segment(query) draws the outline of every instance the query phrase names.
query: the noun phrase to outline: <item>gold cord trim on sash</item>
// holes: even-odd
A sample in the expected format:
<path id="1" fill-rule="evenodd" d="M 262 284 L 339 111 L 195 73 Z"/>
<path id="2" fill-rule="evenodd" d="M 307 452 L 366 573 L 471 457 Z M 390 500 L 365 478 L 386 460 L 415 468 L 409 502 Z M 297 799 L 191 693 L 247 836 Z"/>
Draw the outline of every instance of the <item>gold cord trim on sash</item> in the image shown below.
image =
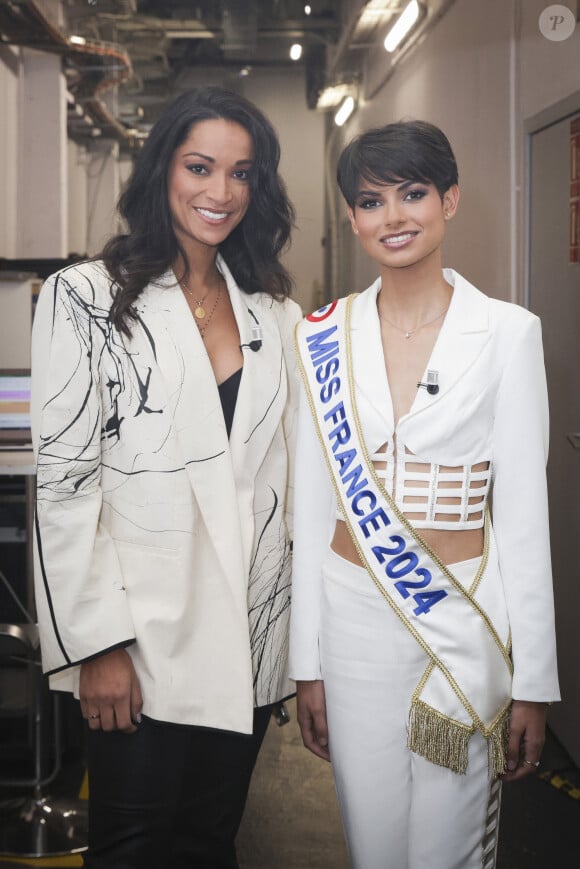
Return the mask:
<path id="1" fill-rule="evenodd" d="M 369 456 L 358 413 L 352 364 L 352 349 L 350 329 L 351 307 L 356 294 L 351 294 L 346 301 L 344 338 L 349 390 L 354 419 L 362 451 L 370 474 L 389 505 L 405 529 L 427 553 L 460 594 L 471 604 L 481 617 L 501 652 L 511 674 L 513 666 L 508 652 L 503 644 L 485 612 L 457 580 L 442 561 L 405 517 L 384 487 Z M 402 615 L 392 602 L 381 584 L 376 578 L 361 549 L 351 528 L 350 522 L 345 514 L 346 523 L 360 558 L 371 578 L 378 589 L 430 657 L 444 674 L 452 689 L 472 719 L 476 727 L 486 735 L 486 727 L 443 663 L 424 642 L 422 638 L 414 628 Z M 486 506 L 484 545 L 482 557 L 474 582 L 478 584 L 487 564 L 489 553 L 489 511 Z M 341 502 L 340 495 L 334 486 L 339 502 Z M 454 723 L 454 719 L 449 718 L 450 725 Z M 329 467 L 333 484 L 334 478 Z M 310 409 L 314 412 L 313 402 Z"/>
<path id="2" fill-rule="evenodd" d="M 505 772 L 506 768 L 510 726 L 510 720 L 511 704 L 503 712 L 496 723 L 488 737 L 488 765 L 492 775 L 497 776 Z"/>
<path id="3" fill-rule="evenodd" d="M 345 347 L 349 389 L 354 419 L 362 451 L 369 471 L 377 487 L 405 529 L 409 534 L 429 556 L 459 593 L 471 604 L 481 617 L 501 652 L 510 672 L 513 673 L 513 667 L 509 654 L 485 612 L 460 583 L 399 509 L 397 505 L 385 488 L 382 481 L 378 476 L 373 462 L 368 453 L 358 413 L 352 365 L 352 350 L 350 328 L 351 307 L 356 294 L 351 294 L 346 301 L 345 328 Z M 484 552 L 476 580 L 479 581 L 487 564 L 489 549 L 489 534 L 486 526 L 484 540 Z M 487 526 L 489 519 L 489 511 L 486 505 L 486 512 L 485 521 Z M 468 709 L 471 715 L 472 710 Z"/>
<path id="4" fill-rule="evenodd" d="M 452 689 L 467 712 L 478 728 L 484 731 L 485 726 L 445 666 L 425 642 L 419 633 L 391 599 L 375 575 L 365 556 L 353 531 L 349 516 L 345 513 L 344 520 L 361 563 L 378 591 L 399 619 L 419 644 L 429 658 L 440 668 Z M 295 344 L 298 362 L 312 416 L 316 423 L 315 428 L 338 504 L 342 503 L 341 498 L 318 424 L 318 419 L 299 345 L 298 334 L 299 323 L 295 330 Z M 352 402 L 353 392 L 350 337 L 348 333 L 348 325 L 350 318 L 350 306 L 355 293 L 346 300 L 346 316 L 347 328 L 345 329 L 347 365 Z M 361 437 L 361 447 L 371 474 L 377 479 L 372 462 L 369 457 Z M 356 408 L 353 402 L 354 421 L 360 436 L 360 424 Z M 382 491 L 388 503 L 392 503 L 390 498 L 381 485 Z M 442 566 L 440 560 L 434 557 L 434 561 L 438 566 Z M 425 544 L 425 548 L 429 555 L 434 555 Z M 400 517 L 399 511 L 395 508 L 396 515 Z M 423 541 L 417 538 L 419 543 L 423 546 Z M 454 719 L 449 718 L 449 722 L 453 723 Z M 414 536 L 414 530 L 409 526 Z M 455 579 L 455 584 L 459 585 Z M 464 594 L 465 590 L 461 587 Z"/>
<path id="5" fill-rule="evenodd" d="M 461 774 L 466 772 L 467 766 L 469 738 L 477 729 L 488 742 L 490 774 L 495 775 L 505 772 L 511 700 L 499 712 L 491 726 L 487 727 L 477 714 L 449 671 L 393 602 L 374 574 L 359 544 L 346 513 L 345 522 L 361 562 L 379 592 L 429 657 L 430 661 L 412 697 L 409 719 L 408 748 L 429 761 Z M 375 483 L 403 526 L 425 551 L 457 590 L 478 612 L 501 651 L 510 673 L 513 667 L 509 654 L 510 643 L 505 647 L 485 612 L 471 596 L 477 589 L 487 565 L 489 550 L 489 508 L 486 507 L 483 554 L 474 580 L 468 592 L 458 581 L 400 511 L 384 487 L 368 454 L 361 427 L 357 409 L 352 366 L 351 338 L 349 329 L 351 305 L 356 293 L 346 299 L 345 351 L 350 394 L 355 424 L 366 463 Z M 472 720 L 472 725 L 463 724 L 431 707 L 418 698 L 429 676 L 436 666 L 440 669 L 452 689 Z M 314 421 L 318 419 L 299 345 L 298 323 L 295 330 L 295 345 L 297 358 L 310 410 Z M 315 426 L 338 504 L 341 499 L 318 425 Z"/>
<path id="6" fill-rule="evenodd" d="M 409 715 L 408 748 L 431 762 L 447 767 L 460 774 L 465 774 L 468 760 L 467 747 L 470 736 L 479 728 L 488 745 L 488 768 L 493 778 L 506 770 L 511 701 L 503 708 L 488 728 L 480 726 L 463 724 L 433 708 L 419 698 L 436 665 L 432 659 L 428 665 L 412 695 L 411 706 Z"/>

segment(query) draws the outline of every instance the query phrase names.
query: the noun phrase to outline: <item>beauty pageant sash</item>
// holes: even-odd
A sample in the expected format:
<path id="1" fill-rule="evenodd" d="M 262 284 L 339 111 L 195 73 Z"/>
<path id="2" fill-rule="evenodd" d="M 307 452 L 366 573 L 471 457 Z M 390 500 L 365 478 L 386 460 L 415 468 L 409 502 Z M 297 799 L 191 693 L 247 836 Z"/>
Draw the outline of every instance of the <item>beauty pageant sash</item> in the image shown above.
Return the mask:
<path id="1" fill-rule="evenodd" d="M 494 537 L 486 515 L 485 549 L 480 566 L 469 588 L 465 588 L 421 539 L 397 507 L 378 478 L 363 439 L 356 406 L 350 344 L 350 321 L 351 297 L 333 302 L 310 315 L 296 329 L 296 347 L 309 402 L 340 506 L 357 551 L 375 585 L 429 657 L 429 663 L 413 695 L 409 718 L 408 748 L 427 759 L 461 774 L 467 770 L 469 737 L 478 729 L 488 741 L 491 772 L 497 774 L 504 771 L 511 698 L 511 665 L 508 640 L 502 641 L 488 615 L 476 601 L 476 593 L 486 580 L 486 569 Z M 500 584 L 496 556 L 489 580 Z M 500 586 L 495 596 L 503 596 Z"/>

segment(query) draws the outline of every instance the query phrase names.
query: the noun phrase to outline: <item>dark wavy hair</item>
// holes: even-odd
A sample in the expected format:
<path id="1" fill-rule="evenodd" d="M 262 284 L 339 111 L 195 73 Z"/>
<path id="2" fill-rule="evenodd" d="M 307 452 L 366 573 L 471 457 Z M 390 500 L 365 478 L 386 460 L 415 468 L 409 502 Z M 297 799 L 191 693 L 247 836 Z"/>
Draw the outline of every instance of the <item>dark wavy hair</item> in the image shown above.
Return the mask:
<path id="1" fill-rule="evenodd" d="M 251 200 L 243 220 L 221 244 L 219 249 L 240 288 L 247 293 L 265 292 L 278 299 L 290 295 L 291 278 L 278 258 L 288 244 L 294 220 L 294 210 L 278 172 L 280 148 L 275 130 L 259 109 L 244 97 L 220 87 L 204 86 L 185 92 L 166 108 L 154 126 L 138 156 L 127 187 L 119 199 L 118 210 L 126 222 L 129 232 L 112 237 L 99 255 L 113 280 L 111 315 L 116 328 L 130 336 L 130 321 L 135 320 L 134 303 L 146 285 L 164 273 L 181 253 L 186 264 L 187 258 L 174 232 L 168 197 L 167 179 L 169 167 L 175 151 L 186 139 L 193 125 L 203 120 L 222 119 L 240 124 L 250 135 L 253 143 L 253 160 L 249 183 Z"/>
<path id="2" fill-rule="evenodd" d="M 397 122 L 378 128 L 371 129 L 358 136 L 347 145 L 340 156 L 337 168 L 337 180 L 343 196 L 350 207 L 354 207 L 362 179 L 375 184 L 394 184 L 404 181 L 415 181 L 434 184 L 441 198 L 450 187 L 458 183 L 458 167 L 450 144 L 444 133 L 436 126 L 425 121 L 415 120 Z"/>

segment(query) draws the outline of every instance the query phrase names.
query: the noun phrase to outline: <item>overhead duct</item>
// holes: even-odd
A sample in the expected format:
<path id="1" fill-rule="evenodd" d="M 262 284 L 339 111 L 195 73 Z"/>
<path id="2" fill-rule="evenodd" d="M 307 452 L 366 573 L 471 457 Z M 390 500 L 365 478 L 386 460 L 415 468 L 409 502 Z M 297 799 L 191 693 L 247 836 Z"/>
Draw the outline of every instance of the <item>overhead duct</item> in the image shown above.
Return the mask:
<path id="1" fill-rule="evenodd" d="M 132 70 L 130 58 L 122 46 L 98 40 L 89 40 L 84 38 L 70 39 L 48 19 L 39 4 L 33 0 L 21 0 L 14 2 L 0 1 L 0 41 L 62 55 L 65 60 L 65 71 L 68 89 L 76 103 L 82 107 L 82 115 L 89 117 L 91 121 L 80 123 L 78 113 L 69 112 L 70 127 L 69 132 L 74 135 L 80 131 L 92 133 L 97 127 L 101 134 L 132 142 L 134 134 L 121 124 L 102 99 L 104 92 L 130 77 Z"/>
<path id="2" fill-rule="evenodd" d="M 323 89 L 326 83 L 327 48 L 324 42 L 307 47 L 305 62 L 306 100 L 309 109 L 314 109 L 317 107 L 319 95 Z"/>
<path id="3" fill-rule="evenodd" d="M 223 50 L 225 59 L 231 60 L 244 59 L 255 56 L 257 48 L 258 16 L 257 0 L 223 0 L 222 7 L 223 39 Z"/>

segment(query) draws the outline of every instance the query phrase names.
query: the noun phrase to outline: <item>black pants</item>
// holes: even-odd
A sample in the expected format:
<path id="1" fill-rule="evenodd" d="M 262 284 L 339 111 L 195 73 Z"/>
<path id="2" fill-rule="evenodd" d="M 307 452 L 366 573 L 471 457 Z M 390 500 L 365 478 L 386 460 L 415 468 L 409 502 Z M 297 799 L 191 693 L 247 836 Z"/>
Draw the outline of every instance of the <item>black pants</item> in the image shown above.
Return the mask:
<path id="1" fill-rule="evenodd" d="M 223 869 L 238 869 L 234 842 L 241 820 L 252 773 L 271 713 L 271 706 L 255 710 L 253 736 L 163 723 L 144 718 L 136 734 L 130 735 L 88 730 L 89 814 L 89 848 L 84 857 L 84 869 Z"/>

